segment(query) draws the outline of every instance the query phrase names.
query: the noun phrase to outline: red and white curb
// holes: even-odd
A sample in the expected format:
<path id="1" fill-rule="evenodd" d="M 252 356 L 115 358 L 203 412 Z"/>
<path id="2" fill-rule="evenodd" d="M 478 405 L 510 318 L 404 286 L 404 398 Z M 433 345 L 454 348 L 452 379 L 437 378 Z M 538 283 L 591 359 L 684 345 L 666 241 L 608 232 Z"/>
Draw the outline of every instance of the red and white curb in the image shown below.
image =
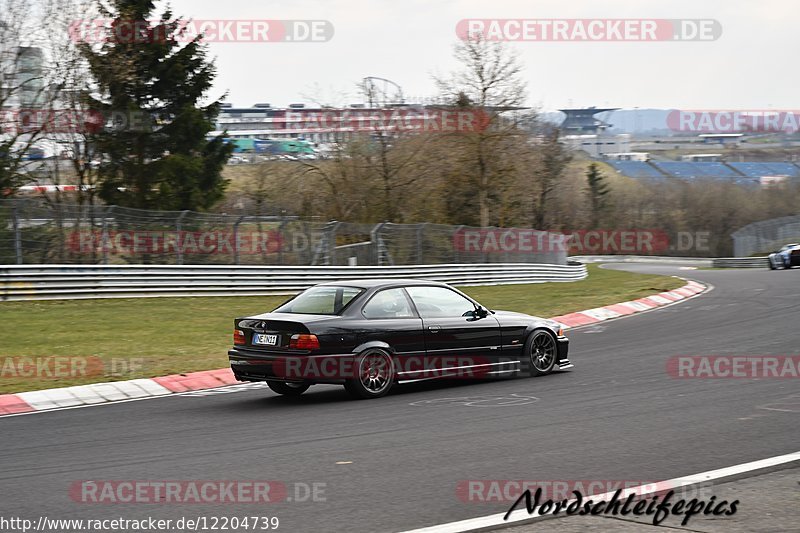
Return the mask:
<path id="1" fill-rule="evenodd" d="M 562 324 L 568 328 L 583 326 L 638 313 L 651 310 L 693 297 L 707 290 L 706 285 L 693 281 L 689 281 L 683 287 L 670 291 L 664 292 L 635 300 L 553 317 L 552 319 Z"/>
<path id="2" fill-rule="evenodd" d="M 169 395 L 178 393 L 217 388 L 238 383 L 229 367 L 213 370 L 171 375 L 153 378 L 92 384 L 11 394 L 0 395 L 0 417 L 4 416 L 59 409 L 65 409 Z M 686 285 L 678 289 L 630 301 L 568 314 L 551 318 L 569 328 L 574 328 L 647 311 L 675 303 L 695 296 L 707 290 L 708 286 L 689 280 Z"/>
<path id="3" fill-rule="evenodd" d="M 238 383 L 229 368 L 219 369 L 145 379 L 92 384 L 3 395 L 0 395 L 0 417 L 10 415 L 77 407 L 123 401 L 127 401 L 193 391 L 217 388 Z"/>

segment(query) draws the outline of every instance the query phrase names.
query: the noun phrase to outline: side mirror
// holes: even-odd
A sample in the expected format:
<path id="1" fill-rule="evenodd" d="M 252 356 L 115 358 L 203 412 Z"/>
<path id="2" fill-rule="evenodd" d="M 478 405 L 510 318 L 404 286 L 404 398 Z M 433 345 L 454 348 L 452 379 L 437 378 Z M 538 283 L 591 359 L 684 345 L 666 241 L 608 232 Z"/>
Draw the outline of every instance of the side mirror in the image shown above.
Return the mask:
<path id="1" fill-rule="evenodd" d="M 475 316 L 479 318 L 485 318 L 488 316 L 489 312 L 487 309 L 481 306 L 478 306 L 475 311 Z"/>

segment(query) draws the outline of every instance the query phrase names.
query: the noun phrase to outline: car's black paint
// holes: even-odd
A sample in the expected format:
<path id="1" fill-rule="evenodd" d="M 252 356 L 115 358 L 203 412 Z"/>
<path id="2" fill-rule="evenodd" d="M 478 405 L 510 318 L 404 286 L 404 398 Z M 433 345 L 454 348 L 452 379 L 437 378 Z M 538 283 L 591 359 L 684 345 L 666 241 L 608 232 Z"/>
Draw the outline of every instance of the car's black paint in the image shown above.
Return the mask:
<path id="1" fill-rule="evenodd" d="M 567 338 L 560 334 L 560 325 L 553 321 L 519 313 L 497 311 L 474 313 L 469 316 L 438 318 L 421 318 L 413 305 L 414 316 L 409 318 L 366 318 L 362 312 L 364 306 L 376 292 L 390 288 L 420 286 L 447 287 L 468 299 L 479 310 L 481 305 L 459 291 L 441 283 L 417 280 L 370 280 L 323 284 L 363 288 L 363 292 L 338 315 L 314 315 L 274 312 L 235 319 L 234 327 L 244 332 L 248 345 L 237 345 L 228 352 L 234 374 L 240 381 L 270 381 L 326 383 L 345 383 L 348 376 L 340 374 L 305 376 L 303 380 L 275 369 L 285 369 L 285 365 L 322 357 L 344 363 L 352 363 L 358 355 L 376 347 L 391 355 L 397 365 L 397 380 L 442 376 L 436 373 L 410 376 L 405 363 L 415 364 L 418 359 L 435 366 L 446 360 L 457 366 L 471 361 L 471 366 L 490 365 L 486 369 L 503 369 L 504 373 L 492 377 L 505 377 L 514 373 L 507 369 L 526 370 L 528 355 L 522 353 L 527 338 L 536 330 L 546 330 L 553 336 L 557 347 L 556 369 L 570 367 Z M 321 348 L 312 351 L 289 348 L 289 338 L 296 334 L 316 334 Z M 278 346 L 252 346 L 252 340 L 256 332 L 280 335 Z"/>

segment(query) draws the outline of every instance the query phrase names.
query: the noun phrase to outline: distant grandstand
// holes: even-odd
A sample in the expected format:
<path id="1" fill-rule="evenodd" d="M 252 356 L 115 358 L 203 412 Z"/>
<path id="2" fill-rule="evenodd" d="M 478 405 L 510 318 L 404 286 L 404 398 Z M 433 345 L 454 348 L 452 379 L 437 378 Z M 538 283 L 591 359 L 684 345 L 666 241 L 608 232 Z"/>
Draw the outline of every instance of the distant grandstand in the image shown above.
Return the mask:
<path id="1" fill-rule="evenodd" d="M 744 175 L 751 177 L 760 177 L 768 175 L 786 175 L 790 177 L 796 177 L 800 176 L 800 168 L 794 164 L 787 162 L 743 162 L 739 163 L 728 163 L 728 165 Z"/>
<path id="2" fill-rule="evenodd" d="M 800 178 L 800 166 L 789 162 L 745 162 L 727 163 L 723 162 L 653 161 L 607 161 L 618 173 L 632 178 L 662 181 L 677 179 L 688 181 L 714 181 L 729 182 L 745 185 L 757 185 L 768 182 L 764 178 L 784 177 L 791 179 Z"/>
<path id="3" fill-rule="evenodd" d="M 620 108 L 602 108 L 588 107 L 590 108 L 568 109 L 560 109 L 566 116 L 560 126 L 564 135 L 579 135 L 596 134 L 601 133 L 612 126 L 612 125 L 596 118 L 595 115 L 606 112 L 614 111 Z"/>

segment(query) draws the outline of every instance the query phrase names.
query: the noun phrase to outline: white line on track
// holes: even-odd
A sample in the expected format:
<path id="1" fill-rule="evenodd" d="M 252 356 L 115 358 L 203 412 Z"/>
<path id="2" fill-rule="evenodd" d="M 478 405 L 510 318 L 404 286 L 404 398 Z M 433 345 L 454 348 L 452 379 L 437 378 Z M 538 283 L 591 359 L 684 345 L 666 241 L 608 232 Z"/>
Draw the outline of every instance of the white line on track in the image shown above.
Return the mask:
<path id="1" fill-rule="evenodd" d="M 687 487 L 694 484 L 717 480 L 793 462 L 800 461 L 800 451 L 764 459 L 664 481 L 656 485 L 660 487 Z M 543 517 L 530 513 L 524 508 L 513 511 L 507 520 L 504 520 L 505 512 L 471 519 L 464 520 L 402 532 L 403 533 L 463 533 L 511 525 L 534 521 Z M 623 499 L 632 493 L 642 493 L 644 489 L 652 488 L 652 485 L 642 485 L 637 487 L 626 488 L 621 495 Z M 607 500 L 614 496 L 614 491 L 598 495 L 591 495 L 593 501 Z"/>

